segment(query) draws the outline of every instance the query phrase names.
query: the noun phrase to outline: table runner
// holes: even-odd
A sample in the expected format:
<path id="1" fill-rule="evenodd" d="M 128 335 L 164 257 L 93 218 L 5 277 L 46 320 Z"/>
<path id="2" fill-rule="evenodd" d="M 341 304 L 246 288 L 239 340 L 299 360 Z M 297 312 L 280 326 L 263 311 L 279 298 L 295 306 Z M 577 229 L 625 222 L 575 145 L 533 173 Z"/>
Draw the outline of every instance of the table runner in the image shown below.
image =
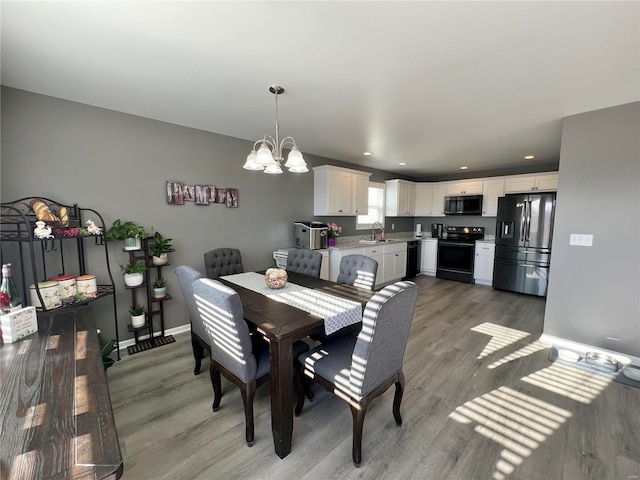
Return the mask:
<path id="1" fill-rule="evenodd" d="M 360 303 L 348 300 L 295 284 L 287 282 L 282 289 L 271 289 L 266 285 L 264 275 L 252 271 L 220 277 L 227 281 L 264 295 L 271 299 L 294 307 L 320 317 L 324 319 L 325 333 L 328 335 L 342 328 L 362 321 L 362 307 Z"/>

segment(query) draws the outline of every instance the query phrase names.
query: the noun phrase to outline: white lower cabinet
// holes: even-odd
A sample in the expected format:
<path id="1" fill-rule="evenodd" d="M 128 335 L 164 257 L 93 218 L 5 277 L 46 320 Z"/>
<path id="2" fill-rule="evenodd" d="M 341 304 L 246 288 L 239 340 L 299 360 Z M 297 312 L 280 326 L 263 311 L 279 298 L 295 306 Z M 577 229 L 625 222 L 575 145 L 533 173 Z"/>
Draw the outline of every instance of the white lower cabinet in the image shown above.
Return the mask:
<path id="1" fill-rule="evenodd" d="M 400 242 L 384 245 L 383 250 L 383 262 L 382 283 L 388 283 L 402 279 L 406 274 L 407 250 L 407 242 Z"/>
<path id="2" fill-rule="evenodd" d="M 493 279 L 495 244 L 486 242 L 476 242 L 475 252 L 474 275 L 475 283 L 491 286 Z"/>
<path id="3" fill-rule="evenodd" d="M 378 263 L 378 268 L 376 276 L 375 287 L 376 288 L 383 283 L 384 274 L 383 249 L 385 247 L 381 246 L 377 246 L 365 247 L 363 250 L 363 254 L 377 261 Z"/>
<path id="4" fill-rule="evenodd" d="M 437 267 L 437 252 L 438 242 L 437 238 L 430 238 L 422 241 L 421 250 L 421 273 L 430 276 L 435 276 Z"/>

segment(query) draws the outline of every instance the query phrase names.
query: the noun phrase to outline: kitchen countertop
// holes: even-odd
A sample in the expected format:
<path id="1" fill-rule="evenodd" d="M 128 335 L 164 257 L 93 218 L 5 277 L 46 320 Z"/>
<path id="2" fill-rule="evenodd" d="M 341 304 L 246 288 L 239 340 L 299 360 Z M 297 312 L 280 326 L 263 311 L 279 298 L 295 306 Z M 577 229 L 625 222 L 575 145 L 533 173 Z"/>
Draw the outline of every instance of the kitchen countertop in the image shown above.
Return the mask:
<path id="1" fill-rule="evenodd" d="M 382 246 L 387 244 L 422 240 L 426 237 L 417 237 L 413 235 L 387 237 L 386 241 L 380 241 L 376 243 L 360 243 L 360 240 L 368 240 L 369 236 L 363 235 L 365 236 L 358 236 L 338 238 L 337 245 L 329 247 L 330 250 L 335 250 L 367 247 L 376 246 Z"/>

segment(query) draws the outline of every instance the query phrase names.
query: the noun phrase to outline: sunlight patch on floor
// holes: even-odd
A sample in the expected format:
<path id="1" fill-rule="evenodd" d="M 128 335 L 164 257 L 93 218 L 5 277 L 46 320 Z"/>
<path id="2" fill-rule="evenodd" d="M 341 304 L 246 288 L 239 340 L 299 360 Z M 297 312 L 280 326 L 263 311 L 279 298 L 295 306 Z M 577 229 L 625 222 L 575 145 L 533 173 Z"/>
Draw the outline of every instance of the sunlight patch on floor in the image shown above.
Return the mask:
<path id="1" fill-rule="evenodd" d="M 473 331 L 491 336 L 491 339 L 477 358 L 480 359 L 485 357 L 518 341 L 530 335 L 530 333 L 502 326 L 488 322 L 485 322 L 470 329 Z"/>
<path id="2" fill-rule="evenodd" d="M 547 343 L 538 340 L 526 346 L 494 362 L 487 367 L 489 369 L 493 369 L 502 365 L 523 357 L 530 355 L 539 351 L 551 348 L 552 346 L 551 344 Z"/>
<path id="3" fill-rule="evenodd" d="M 535 372 L 521 379 L 528 383 L 588 405 L 613 381 L 611 379 L 589 372 L 556 363 L 549 367 Z"/>
<path id="4" fill-rule="evenodd" d="M 494 441 L 503 447 L 493 475 L 494 480 L 503 480 L 514 471 L 517 466 L 521 464 L 524 458 L 528 457 L 571 416 L 571 412 L 525 394 L 503 386 L 457 407 L 450 415 L 452 419 L 465 424 L 475 423 L 474 431 Z"/>

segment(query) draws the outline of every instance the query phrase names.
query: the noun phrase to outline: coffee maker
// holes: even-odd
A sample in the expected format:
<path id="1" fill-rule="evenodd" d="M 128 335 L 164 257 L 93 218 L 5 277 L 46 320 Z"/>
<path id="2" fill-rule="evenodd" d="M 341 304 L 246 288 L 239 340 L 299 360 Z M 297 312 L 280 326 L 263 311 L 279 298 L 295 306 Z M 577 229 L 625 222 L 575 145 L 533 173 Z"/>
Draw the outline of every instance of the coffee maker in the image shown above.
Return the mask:
<path id="1" fill-rule="evenodd" d="M 431 225 L 431 230 L 432 238 L 436 238 L 440 239 L 443 238 L 444 226 L 444 225 L 440 223 L 436 224 L 435 223 Z"/>

